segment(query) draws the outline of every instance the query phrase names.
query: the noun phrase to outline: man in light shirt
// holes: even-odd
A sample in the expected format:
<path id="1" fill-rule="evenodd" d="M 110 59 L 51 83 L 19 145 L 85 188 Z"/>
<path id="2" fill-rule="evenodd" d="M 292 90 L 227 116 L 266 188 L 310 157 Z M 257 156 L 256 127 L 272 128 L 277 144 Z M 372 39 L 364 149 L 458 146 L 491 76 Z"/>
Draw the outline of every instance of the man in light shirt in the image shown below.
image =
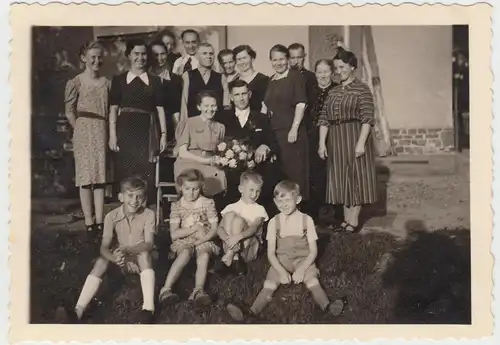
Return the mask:
<path id="1" fill-rule="evenodd" d="M 185 72 L 193 70 L 198 68 L 199 63 L 196 55 L 200 39 L 198 32 L 191 29 L 189 29 L 182 32 L 181 37 L 185 52 L 185 54 L 176 60 L 172 69 L 174 73 L 180 76 Z"/>

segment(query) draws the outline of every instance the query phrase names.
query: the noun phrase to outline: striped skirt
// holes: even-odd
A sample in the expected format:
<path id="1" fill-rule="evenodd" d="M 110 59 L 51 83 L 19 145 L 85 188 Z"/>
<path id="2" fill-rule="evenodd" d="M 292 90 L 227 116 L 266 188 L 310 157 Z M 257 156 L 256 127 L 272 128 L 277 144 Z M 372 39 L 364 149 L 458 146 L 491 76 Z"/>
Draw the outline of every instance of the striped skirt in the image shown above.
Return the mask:
<path id="1" fill-rule="evenodd" d="M 377 201 L 377 181 L 375 165 L 375 154 L 373 141 L 373 137 L 369 134 L 365 148 L 365 154 L 357 159 L 355 155 L 355 147 L 361 131 L 361 123 L 356 121 L 332 125 L 329 128 L 327 143 L 328 156 L 327 161 L 327 181 L 326 202 L 330 204 L 341 204 L 347 206 L 353 206 L 373 203 Z"/>

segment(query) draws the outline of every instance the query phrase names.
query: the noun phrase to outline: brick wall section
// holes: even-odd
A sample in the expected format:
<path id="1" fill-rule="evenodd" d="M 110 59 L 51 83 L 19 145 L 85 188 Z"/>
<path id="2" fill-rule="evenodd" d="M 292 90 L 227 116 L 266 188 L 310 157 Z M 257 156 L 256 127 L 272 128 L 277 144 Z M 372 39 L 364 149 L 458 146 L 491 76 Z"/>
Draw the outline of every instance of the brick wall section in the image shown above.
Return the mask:
<path id="1" fill-rule="evenodd" d="M 420 128 L 412 129 L 391 129 L 391 135 L 395 145 L 396 154 L 430 154 L 448 152 L 452 151 L 454 148 L 454 133 L 452 128 L 434 128 L 430 129 Z"/>

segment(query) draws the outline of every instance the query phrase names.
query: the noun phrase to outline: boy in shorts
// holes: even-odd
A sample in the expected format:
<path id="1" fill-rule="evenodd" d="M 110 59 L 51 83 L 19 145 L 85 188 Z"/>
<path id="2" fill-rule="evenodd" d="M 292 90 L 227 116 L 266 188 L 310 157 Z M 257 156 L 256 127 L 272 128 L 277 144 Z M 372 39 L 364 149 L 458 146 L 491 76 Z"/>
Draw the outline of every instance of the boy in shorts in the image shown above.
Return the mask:
<path id="1" fill-rule="evenodd" d="M 231 303 L 226 308 L 233 319 L 241 321 L 247 316 L 257 316 L 267 305 L 280 284 L 304 283 L 312 294 L 314 300 L 322 310 L 337 316 L 343 312 L 346 303 L 346 299 L 338 299 L 331 302 L 318 281 L 319 271 L 315 264 L 317 253 L 317 247 L 316 240 L 318 239 L 314 223 L 311 217 L 299 211 L 297 207 L 301 200 L 299 185 L 291 181 L 281 181 L 274 189 L 274 201 L 280 213 L 271 219 L 268 225 L 266 238 L 268 242 L 268 258 L 271 265 L 262 289 L 253 304 L 250 308 L 240 307 Z"/>
<path id="2" fill-rule="evenodd" d="M 263 223 L 268 220 L 268 216 L 264 207 L 257 203 L 263 184 L 263 180 L 260 174 L 253 172 L 243 172 L 240 178 L 239 191 L 242 197 L 236 203 L 230 204 L 221 211 L 222 219 L 218 231 L 218 235 L 222 240 L 225 253 L 222 258 L 222 262 L 227 266 L 232 268 L 238 275 L 242 275 L 246 273 L 246 267 L 243 261 L 248 262 L 256 260 L 259 248 L 262 242 L 262 235 Z"/>
<path id="3" fill-rule="evenodd" d="M 120 267 L 124 273 L 140 273 L 140 278 L 143 296 L 143 303 L 140 323 L 152 323 L 155 309 L 154 302 L 155 275 L 152 268 L 151 251 L 153 247 L 155 228 L 155 215 L 153 211 L 145 207 L 146 192 L 147 188 L 146 182 L 139 178 L 133 177 L 122 181 L 120 188 L 119 199 L 122 205 L 105 215 L 103 235 L 100 251 L 100 256 L 96 261 L 90 274 L 88 275 L 72 314 L 73 321 L 79 321 L 83 316 L 85 310 L 90 302 L 97 292 L 102 281 L 102 277 L 107 270 L 110 263 Z M 111 251 L 113 235 L 116 235 L 117 244 Z"/>

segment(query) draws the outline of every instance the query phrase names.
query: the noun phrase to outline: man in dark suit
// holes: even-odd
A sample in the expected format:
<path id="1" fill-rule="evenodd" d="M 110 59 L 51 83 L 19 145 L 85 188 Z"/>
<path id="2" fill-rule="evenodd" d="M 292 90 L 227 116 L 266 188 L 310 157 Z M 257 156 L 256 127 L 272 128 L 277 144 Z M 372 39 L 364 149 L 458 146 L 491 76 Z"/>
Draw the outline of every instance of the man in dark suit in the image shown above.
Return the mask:
<path id="1" fill-rule="evenodd" d="M 247 143 L 251 148 L 255 150 L 255 160 L 257 164 L 255 171 L 261 174 L 264 180 L 264 184 L 259 201 L 265 208 L 271 218 L 276 212 L 273 200 L 273 190 L 275 186 L 281 178 L 278 166 L 274 161 L 278 151 L 278 147 L 267 116 L 257 111 L 250 110 L 249 104 L 251 93 L 246 82 L 242 80 L 236 80 L 229 84 L 229 91 L 231 100 L 234 104 L 234 108 L 217 114 L 216 120 L 225 125 L 225 135 L 227 140 L 235 139 Z M 230 172 L 227 174 L 228 186 L 226 197 L 225 204 L 236 202 L 240 197 L 238 189 L 240 174 Z"/>

